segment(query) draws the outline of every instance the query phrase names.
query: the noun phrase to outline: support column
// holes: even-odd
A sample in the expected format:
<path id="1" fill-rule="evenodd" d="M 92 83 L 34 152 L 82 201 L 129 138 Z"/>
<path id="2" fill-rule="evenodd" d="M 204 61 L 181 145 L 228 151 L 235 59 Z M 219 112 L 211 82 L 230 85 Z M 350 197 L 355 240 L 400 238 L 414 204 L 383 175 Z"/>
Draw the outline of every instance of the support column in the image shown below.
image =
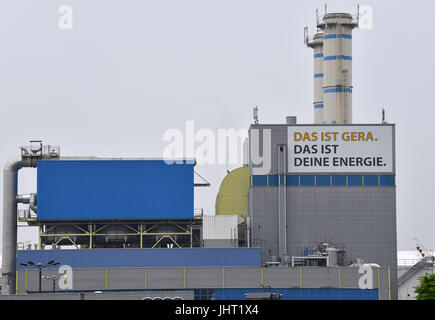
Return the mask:
<path id="1" fill-rule="evenodd" d="M 90 240 L 89 241 L 89 249 L 92 249 L 93 245 L 92 239 L 93 233 L 93 224 L 90 224 L 89 227 Z"/>
<path id="2" fill-rule="evenodd" d="M 140 226 L 140 248 L 143 248 L 143 225 L 141 221 Z"/>
<path id="3" fill-rule="evenodd" d="M 287 234 L 286 203 L 287 199 L 286 194 L 286 187 L 284 177 L 286 173 L 287 155 L 287 145 L 278 145 L 277 152 L 278 166 L 278 232 L 278 253 L 281 260 L 281 264 L 284 264 L 284 261 L 288 253 L 287 244 Z"/>

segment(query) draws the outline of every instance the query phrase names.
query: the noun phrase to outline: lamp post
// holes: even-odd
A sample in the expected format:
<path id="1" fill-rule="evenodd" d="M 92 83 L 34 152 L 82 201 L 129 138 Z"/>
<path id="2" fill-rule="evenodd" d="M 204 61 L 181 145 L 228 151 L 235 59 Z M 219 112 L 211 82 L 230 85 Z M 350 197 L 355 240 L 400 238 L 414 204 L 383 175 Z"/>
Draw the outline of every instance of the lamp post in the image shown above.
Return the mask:
<path id="1" fill-rule="evenodd" d="M 46 267 L 49 267 L 59 265 L 60 263 L 53 260 L 51 260 L 45 265 L 44 265 L 41 263 L 40 262 L 36 264 L 32 261 L 28 261 L 27 263 L 20 263 L 20 265 L 25 266 L 29 266 L 38 268 L 39 272 L 39 293 L 41 293 L 42 272 L 42 269 Z"/>
<path id="2" fill-rule="evenodd" d="M 52 280 L 53 282 L 53 293 L 57 292 L 56 291 L 56 280 L 58 279 L 54 274 L 53 276 L 49 277 L 51 276 L 42 276 L 43 279 Z"/>

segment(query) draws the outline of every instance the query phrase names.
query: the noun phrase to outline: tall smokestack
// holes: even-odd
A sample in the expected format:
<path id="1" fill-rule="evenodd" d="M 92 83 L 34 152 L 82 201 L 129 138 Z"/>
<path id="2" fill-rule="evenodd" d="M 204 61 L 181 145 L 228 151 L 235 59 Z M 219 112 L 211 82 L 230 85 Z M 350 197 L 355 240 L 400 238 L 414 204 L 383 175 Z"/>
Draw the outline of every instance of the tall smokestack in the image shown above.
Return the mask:
<path id="1" fill-rule="evenodd" d="M 314 124 L 323 124 L 323 111 L 324 107 L 323 98 L 323 76 L 324 78 L 323 69 L 323 33 L 320 32 L 315 34 L 311 39 L 308 36 L 306 27 L 305 32 L 305 42 L 308 47 L 313 48 L 314 54 L 314 100 L 313 104 L 314 108 Z"/>
<path id="2" fill-rule="evenodd" d="M 347 13 L 327 13 L 322 17 L 317 19 L 317 27 L 323 30 L 323 100 L 324 104 L 323 113 L 323 122 L 327 124 L 352 124 L 352 29 L 358 26 L 358 19 Z"/>

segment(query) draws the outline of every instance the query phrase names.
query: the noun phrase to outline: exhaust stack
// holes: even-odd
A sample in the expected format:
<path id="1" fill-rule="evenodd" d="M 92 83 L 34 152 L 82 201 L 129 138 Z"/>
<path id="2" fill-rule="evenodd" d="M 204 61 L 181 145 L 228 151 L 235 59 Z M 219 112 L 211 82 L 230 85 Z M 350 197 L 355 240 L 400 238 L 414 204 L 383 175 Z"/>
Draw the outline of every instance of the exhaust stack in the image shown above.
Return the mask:
<path id="1" fill-rule="evenodd" d="M 353 89 L 352 82 L 352 30 L 358 26 L 359 15 L 354 16 L 348 13 L 326 13 L 322 16 L 318 16 L 318 11 L 316 11 L 317 19 L 317 28 L 324 33 L 318 32 L 310 41 L 307 33 L 307 28 L 305 28 L 305 41 L 308 46 L 314 48 L 315 60 L 315 82 L 314 95 L 315 117 L 314 122 L 317 124 L 352 124 L 352 93 Z M 320 96 L 322 96 L 321 102 L 320 104 Z M 317 58 L 320 62 L 316 63 Z"/>

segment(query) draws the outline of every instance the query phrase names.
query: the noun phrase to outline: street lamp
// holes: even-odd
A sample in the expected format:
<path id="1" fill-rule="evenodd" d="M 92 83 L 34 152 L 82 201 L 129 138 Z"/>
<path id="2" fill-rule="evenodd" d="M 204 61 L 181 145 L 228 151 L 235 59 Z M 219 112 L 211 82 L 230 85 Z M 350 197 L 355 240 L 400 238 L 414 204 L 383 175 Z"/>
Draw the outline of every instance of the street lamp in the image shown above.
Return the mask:
<path id="1" fill-rule="evenodd" d="M 52 280 L 53 282 L 53 294 L 56 290 L 56 280 L 58 279 L 54 274 L 53 276 L 49 277 L 51 276 L 42 276 L 43 279 Z"/>
<path id="2" fill-rule="evenodd" d="M 42 270 L 43 268 L 48 267 L 59 265 L 60 263 L 53 260 L 51 260 L 45 265 L 44 265 L 41 263 L 40 262 L 35 265 L 35 263 L 31 261 L 28 261 L 26 265 L 26 263 L 20 263 L 20 265 L 24 266 L 28 266 L 37 267 L 39 271 L 39 291 L 41 294 L 41 288 Z"/>

